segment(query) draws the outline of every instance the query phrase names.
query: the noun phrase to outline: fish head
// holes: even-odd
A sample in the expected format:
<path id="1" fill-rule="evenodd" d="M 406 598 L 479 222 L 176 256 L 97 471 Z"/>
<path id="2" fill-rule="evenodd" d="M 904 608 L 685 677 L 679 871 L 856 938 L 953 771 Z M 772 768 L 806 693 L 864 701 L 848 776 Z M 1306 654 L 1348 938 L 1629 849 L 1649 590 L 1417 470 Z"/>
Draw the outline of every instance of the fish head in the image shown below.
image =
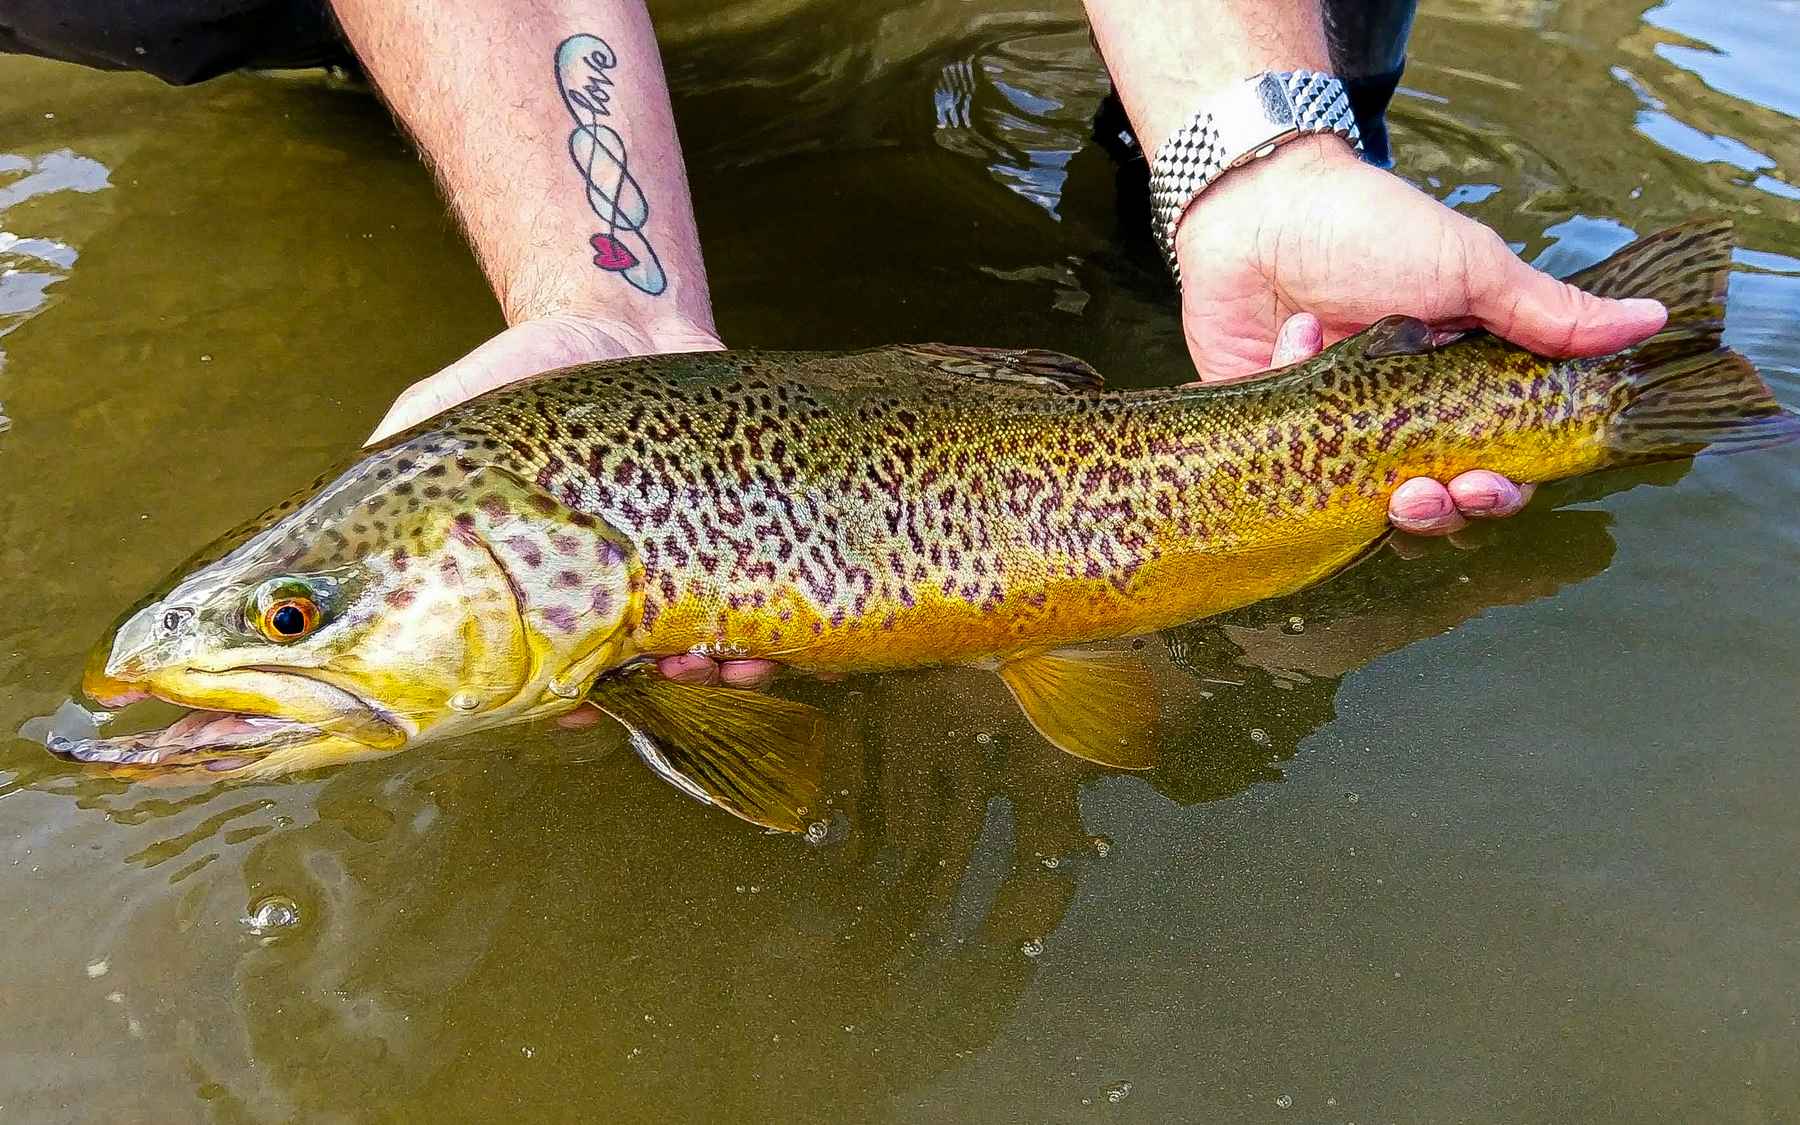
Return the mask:
<path id="1" fill-rule="evenodd" d="M 547 537 L 540 498 L 509 475 L 482 474 L 468 459 L 399 446 L 372 454 L 222 539 L 124 617 L 87 660 L 82 690 L 103 706 L 118 707 L 150 696 L 198 712 L 151 736 L 67 740 L 50 748 L 68 757 L 138 771 L 264 776 L 386 754 L 423 742 L 575 706 L 542 690 L 548 671 L 562 670 L 594 634 L 616 632 L 627 600 L 582 590 L 595 619 L 547 641 L 528 610 L 536 586 L 517 553 L 543 554 L 521 540 L 522 528 Z M 627 579 L 589 566 L 583 579 L 608 586 Z"/>

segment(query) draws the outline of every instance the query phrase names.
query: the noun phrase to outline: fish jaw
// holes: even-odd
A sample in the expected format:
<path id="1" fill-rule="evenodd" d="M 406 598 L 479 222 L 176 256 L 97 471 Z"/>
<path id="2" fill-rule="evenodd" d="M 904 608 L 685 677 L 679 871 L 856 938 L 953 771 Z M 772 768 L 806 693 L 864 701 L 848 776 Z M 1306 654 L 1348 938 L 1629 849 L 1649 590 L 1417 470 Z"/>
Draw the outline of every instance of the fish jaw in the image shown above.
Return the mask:
<path id="1" fill-rule="evenodd" d="M 263 779 L 390 754 L 397 750 L 374 747 L 286 720 L 237 714 L 195 711 L 165 731 L 111 738 L 74 739 L 53 734 L 45 739 L 46 748 L 57 756 L 93 767 L 107 774 L 135 782 L 182 785 L 234 779 Z"/>
<path id="2" fill-rule="evenodd" d="M 189 709 L 189 714 L 163 730 L 105 738 L 47 737 L 45 746 L 60 757 L 131 775 L 201 773 L 211 776 L 263 776 L 398 751 L 406 747 L 415 733 L 403 719 L 322 678 L 292 670 L 248 667 L 216 672 L 165 668 L 138 680 L 121 677 L 91 662 L 83 683 L 84 693 L 109 707 L 153 697 Z"/>

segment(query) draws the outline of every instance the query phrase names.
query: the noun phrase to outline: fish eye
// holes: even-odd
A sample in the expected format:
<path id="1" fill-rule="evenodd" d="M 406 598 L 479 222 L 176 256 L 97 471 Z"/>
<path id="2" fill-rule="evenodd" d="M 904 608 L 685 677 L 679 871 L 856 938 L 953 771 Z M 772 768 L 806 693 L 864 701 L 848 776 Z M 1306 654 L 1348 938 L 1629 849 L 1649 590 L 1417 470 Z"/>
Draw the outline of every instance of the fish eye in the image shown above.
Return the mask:
<path id="1" fill-rule="evenodd" d="M 249 594 L 238 617 L 239 627 L 252 635 L 259 633 L 268 640 L 278 643 L 289 643 L 310 635 L 327 622 L 333 614 L 339 599 L 339 586 L 332 578 L 321 576 L 281 576 L 264 581 Z"/>
<path id="2" fill-rule="evenodd" d="M 312 599 L 305 597 L 288 597 L 271 603 L 263 612 L 260 619 L 261 629 L 270 640 L 281 642 L 295 640 L 308 634 L 317 626 L 320 616 L 319 608 Z"/>

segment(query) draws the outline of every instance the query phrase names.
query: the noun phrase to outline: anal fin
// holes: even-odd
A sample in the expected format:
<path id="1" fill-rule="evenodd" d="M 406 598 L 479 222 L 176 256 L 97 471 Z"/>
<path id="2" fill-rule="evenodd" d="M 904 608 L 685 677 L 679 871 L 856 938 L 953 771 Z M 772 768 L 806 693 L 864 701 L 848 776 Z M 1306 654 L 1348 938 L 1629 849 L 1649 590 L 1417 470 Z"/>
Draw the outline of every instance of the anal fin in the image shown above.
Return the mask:
<path id="1" fill-rule="evenodd" d="M 675 683 L 638 666 L 603 678 L 594 684 L 587 698 L 626 727 L 635 751 L 661 777 L 698 801 L 718 806 L 751 823 L 788 832 L 804 831 L 808 811 L 819 808 L 823 753 L 824 716 L 814 707 L 753 691 Z"/>
<path id="2" fill-rule="evenodd" d="M 1064 650 L 1014 659 L 999 668 L 1000 676 L 1034 727 L 1052 744 L 1071 755 L 1102 765 L 1125 769 L 1150 769 L 1155 763 L 1154 731 L 1159 709 L 1151 670 L 1137 656 L 1108 650 Z"/>

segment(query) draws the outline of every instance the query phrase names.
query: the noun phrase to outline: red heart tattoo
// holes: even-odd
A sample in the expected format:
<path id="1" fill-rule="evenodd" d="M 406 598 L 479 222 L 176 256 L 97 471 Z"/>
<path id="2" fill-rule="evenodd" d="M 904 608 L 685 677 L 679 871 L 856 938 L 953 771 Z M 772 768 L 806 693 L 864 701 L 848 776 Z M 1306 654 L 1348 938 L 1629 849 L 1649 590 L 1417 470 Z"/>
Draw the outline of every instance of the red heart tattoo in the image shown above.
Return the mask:
<path id="1" fill-rule="evenodd" d="M 602 269 L 615 272 L 622 272 L 638 264 L 639 259 L 616 237 L 603 233 L 596 233 L 590 241 L 596 252 L 593 259 L 594 264 Z"/>

